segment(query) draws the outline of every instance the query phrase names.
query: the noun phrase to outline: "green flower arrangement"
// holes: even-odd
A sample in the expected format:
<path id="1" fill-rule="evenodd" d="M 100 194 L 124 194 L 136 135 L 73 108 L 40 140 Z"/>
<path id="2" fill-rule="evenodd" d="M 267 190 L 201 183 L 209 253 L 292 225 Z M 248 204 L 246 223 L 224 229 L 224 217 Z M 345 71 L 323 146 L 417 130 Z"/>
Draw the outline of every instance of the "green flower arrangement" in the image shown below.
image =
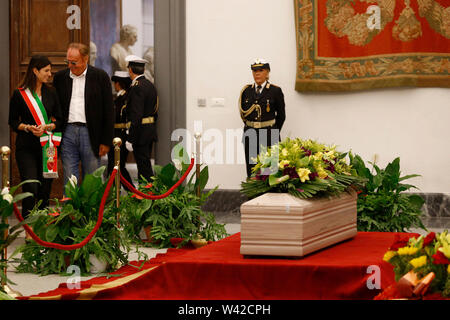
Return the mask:
<path id="1" fill-rule="evenodd" d="M 293 139 L 288 138 L 278 144 L 264 150 L 257 156 L 256 163 L 252 170 L 252 176 L 241 184 L 241 190 L 247 197 L 252 198 L 268 192 L 279 192 L 288 193 L 296 197 L 304 199 L 322 196 L 335 196 L 345 191 L 348 187 L 361 185 L 365 180 L 358 176 L 346 160 L 347 153 L 342 153 L 336 150 L 336 145 L 328 146 L 313 140 Z"/>

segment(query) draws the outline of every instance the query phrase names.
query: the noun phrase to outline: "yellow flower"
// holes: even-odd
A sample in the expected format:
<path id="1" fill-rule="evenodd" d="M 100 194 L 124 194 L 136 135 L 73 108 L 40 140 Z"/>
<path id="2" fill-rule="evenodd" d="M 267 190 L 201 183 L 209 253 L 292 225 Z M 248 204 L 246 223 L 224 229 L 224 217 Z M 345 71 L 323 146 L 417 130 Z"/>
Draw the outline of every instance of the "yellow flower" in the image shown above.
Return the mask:
<path id="1" fill-rule="evenodd" d="M 447 270 L 447 271 L 450 275 L 450 265 L 449 263 Z"/>
<path id="2" fill-rule="evenodd" d="M 297 173 L 299 176 L 302 183 L 303 183 L 307 180 L 311 180 L 309 178 L 309 174 L 312 172 L 308 169 L 302 168 L 298 168 L 300 169 L 297 169 Z"/>
<path id="3" fill-rule="evenodd" d="M 409 262 L 414 268 L 418 268 L 423 266 L 426 265 L 427 261 L 427 257 L 425 255 L 414 259 L 413 259 Z"/>
<path id="4" fill-rule="evenodd" d="M 290 161 L 288 160 L 283 160 L 279 162 L 279 168 L 284 169 L 286 165 L 289 165 L 290 163 Z"/>
<path id="5" fill-rule="evenodd" d="M 418 248 L 414 247 L 410 247 L 406 246 L 408 247 L 399 248 L 398 250 L 398 254 L 401 255 L 414 255 L 418 250 Z"/>
<path id="6" fill-rule="evenodd" d="M 322 152 L 318 152 L 313 155 L 314 160 L 322 160 L 323 157 L 323 153 Z"/>
<path id="7" fill-rule="evenodd" d="M 389 262 L 389 260 L 393 258 L 396 254 L 397 256 L 397 252 L 395 251 L 387 251 L 384 256 L 383 259 L 384 261 Z"/>
<path id="8" fill-rule="evenodd" d="M 288 150 L 285 148 L 283 148 L 282 151 L 282 156 L 287 157 L 288 155 Z"/>
<path id="9" fill-rule="evenodd" d="M 325 153 L 325 156 L 330 159 L 334 159 L 335 157 L 335 150 L 331 150 L 331 151 Z"/>
<path id="10" fill-rule="evenodd" d="M 328 175 L 324 169 L 323 168 L 319 168 L 317 172 L 320 179 L 325 179 Z"/>
<path id="11" fill-rule="evenodd" d="M 444 242 L 444 243 L 441 244 L 444 245 L 437 250 L 441 251 L 449 260 L 450 258 L 450 245 Z"/>

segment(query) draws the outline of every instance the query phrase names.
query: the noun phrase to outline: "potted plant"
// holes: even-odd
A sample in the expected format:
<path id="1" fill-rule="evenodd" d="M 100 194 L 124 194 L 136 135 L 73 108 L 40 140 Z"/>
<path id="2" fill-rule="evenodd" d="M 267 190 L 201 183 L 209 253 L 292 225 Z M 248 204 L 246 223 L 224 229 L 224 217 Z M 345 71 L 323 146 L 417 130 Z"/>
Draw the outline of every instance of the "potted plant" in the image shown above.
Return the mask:
<path id="1" fill-rule="evenodd" d="M 417 227 L 426 230 L 421 220 L 422 210 L 421 210 L 425 200 L 419 195 L 405 192 L 411 189 L 418 189 L 413 185 L 404 183 L 405 180 L 420 176 L 416 174 L 402 176 L 400 169 L 400 158 L 396 158 L 383 169 L 372 163 L 372 170 L 368 169 L 361 157 L 357 155 L 350 154 L 351 165 L 358 175 L 366 179 L 367 183 L 360 189 L 357 202 L 358 218 L 358 231 L 405 232 L 412 227 Z"/>
<path id="2" fill-rule="evenodd" d="M 33 195 L 30 193 L 17 193 L 18 190 L 24 183 L 39 182 L 35 180 L 27 180 L 17 186 L 10 189 L 5 188 L 1 191 L 0 200 L 0 236 L 1 234 L 0 243 L 0 253 L 3 253 L 6 248 L 13 242 L 14 242 L 23 230 L 22 229 L 23 224 L 27 223 L 30 220 L 26 220 L 16 225 L 11 227 L 8 222 L 8 218 L 13 214 L 14 204 Z M 8 280 L 7 275 L 3 272 L 7 267 L 8 260 L 4 256 L 5 260 L 0 260 L 0 283 L 9 284 L 15 284 Z M 0 300 L 7 300 L 14 299 L 5 292 L 3 286 L 0 286 Z M 6 237 L 2 236 L 6 234 Z"/>
<path id="3" fill-rule="evenodd" d="M 176 245 L 183 246 L 193 239 L 197 239 L 199 235 L 207 241 L 215 241 L 221 239 L 227 235 L 224 225 L 216 223 L 214 215 L 201 210 L 201 206 L 205 203 L 208 198 L 217 188 L 204 193 L 205 187 L 209 178 L 208 167 L 204 166 L 201 170 L 199 179 L 194 179 L 196 174 L 192 174 L 190 178 L 186 183 L 181 185 L 168 197 L 154 201 L 139 199 L 140 197 L 130 194 L 122 202 L 123 206 L 122 213 L 129 223 L 135 220 L 138 224 L 134 227 L 128 229 L 135 234 L 129 236 L 136 238 L 136 234 L 142 228 L 151 227 L 150 237 L 153 241 L 150 245 L 164 248 Z M 179 180 L 189 167 L 189 160 L 181 146 L 177 145 L 174 151 L 175 157 L 174 162 L 163 166 L 154 166 L 155 176 L 149 181 L 145 181 L 138 187 L 141 192 L 152 194 L 164 194 Z M 174 239 L 181 239 L 175 242 Z"/>
<path id="4" fill-rule="evenodd" d="M 18 248 L 15 252 L 22 254 L 17 268 L 18 272 L 37 273 L 42 275 L 53 274 L 65 274 L 68 265 L 76 265 L 80 267 L 82 275 L 92 273 L 93 254 L 100 262 L 107 263 L 106 271 L 115 270 L 119 265 L 128 263 L 128 255 L 131 249 L 131 243 L 123 229 L 119 227 L 116 215 L 117 210 L 113 196 L 114 192 L 109 193 L 105 206 L 101 226 L 91 240 L 84 247 L 71 251 L 43 247 L 32 241 Z M 78 186 L 76 178 L 72 177 L 65 187 L 66 198 L 60 201 L 56 200 L 55 206 L 40 210 L 36 207 L 30 214 L 35 220 L 30 224 L 39 238 L 45 241 L 65 245 L 72 245 L 82 242 L 95 227 L 98 217 L 100 204 L 107 185 L 102 178 L 105 166 L 92 173 L 85 176 L 82 183 Z"/>

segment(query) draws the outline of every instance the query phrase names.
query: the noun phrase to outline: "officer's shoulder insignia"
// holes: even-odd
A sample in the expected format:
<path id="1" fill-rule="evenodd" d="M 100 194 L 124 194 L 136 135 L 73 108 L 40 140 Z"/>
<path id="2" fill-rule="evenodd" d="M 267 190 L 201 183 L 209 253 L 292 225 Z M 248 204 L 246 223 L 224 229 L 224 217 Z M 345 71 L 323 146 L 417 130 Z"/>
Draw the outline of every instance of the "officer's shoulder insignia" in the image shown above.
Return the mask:
<path id="1" fill-rule="evenodd" d="M 249 85 L 246 85 L 242 88 L 241 93 L 241 94 L 248 88 L 252 86 L 253 85 L 247 84 Z"/>

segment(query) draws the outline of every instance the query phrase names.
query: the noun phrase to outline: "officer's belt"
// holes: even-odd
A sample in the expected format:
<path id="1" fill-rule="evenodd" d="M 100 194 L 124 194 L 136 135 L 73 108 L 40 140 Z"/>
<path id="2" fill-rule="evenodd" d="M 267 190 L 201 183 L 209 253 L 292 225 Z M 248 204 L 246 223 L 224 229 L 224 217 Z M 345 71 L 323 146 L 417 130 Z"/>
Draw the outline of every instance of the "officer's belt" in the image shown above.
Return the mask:
<path id="1" fill-rule="evenodd" d="M 131 126 L 131 122 L 127 122 L 129 123 L 116 123 L 114 126 L 115 129 L 129 129 Z M 153 117 L 146 117 L 148 118 L 143 118 L 141 123 L 144 124 L 151 124 L 155 123 L 155 118 Z"/>
<path id="2" fill-rule="evenodd" d="M 270 120 L 262 122 L 257 122 L 247 121 L 245 122 L 247 126 L 257 129 L 263 128 L 265 127 L 269 127 L 275 124 L 277 120 L 273 119 L 271 120 Z"/>

